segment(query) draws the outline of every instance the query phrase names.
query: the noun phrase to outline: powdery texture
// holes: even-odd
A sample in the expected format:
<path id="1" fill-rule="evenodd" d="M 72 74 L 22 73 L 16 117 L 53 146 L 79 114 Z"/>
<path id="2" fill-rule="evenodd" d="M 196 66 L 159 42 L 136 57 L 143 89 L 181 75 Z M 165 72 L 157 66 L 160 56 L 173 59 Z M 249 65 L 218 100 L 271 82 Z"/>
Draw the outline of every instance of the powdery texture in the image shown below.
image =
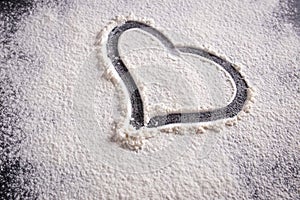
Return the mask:
<path id="1" fill-rule="evenodd" d="M 156 199 L 218 199 L 222 198 L 249 199 L 299 199 L 299 128 L 299 69 L 300 39 L 292 25 L 274 17 L 273 11 L 278 11 L 280 4 L 277 0 L 256 2 L 252 1 L 157 1 L 150 3 L 146 1 L 131 2 L 78 0 L 63 14 L 54 8 L 43 7 L 28 17 L 13 39 L 19 46 L 10 46 L 32 56 L 39 70 L 27 73 L 30 67 L 16 68 L 20 63 L 16 57 L 6 64 L 13 81 L 22 86 L 22 98 L 17 98 L 23 110 L 29 109 L 31 114 L 23 118 L 22 131 L 27 134 L 20 153 L 36 170 L 19 175 L 23 178 L 32 177 L 26 186 L 41 199 L 141 199 L 145 198 Z M 229 128 L 218 129 L 209 134 L 182 135 L 170 134 L 161 134 L 149 140 L 141 154 L 120 148 L 109 141 L 115 121 L 121 117 L 113 110 L 123 105 L 118 96 L 120 94 L 114 85 L 101 77 L 105 70 L 101 68 L 94 68 L 96 59 L 95 38 L 111 19 L 118 15 L 127 15 L 130 11 L 136 15 L 153 19 L 163 33 L 171 39 L 175 45 L 190 45 L 211 50 L 220 55 L 225 55 L 234 63 L 241 67 L 242 73 L 255 89 L 256 101 L 253 105 L 250 114 L 243 117 L 241 123 Z M 98 128 L 98 133 L 88 128 L 90 124 Z M 86 137 L 83 133 L 95 133 L 94 138 Z M 91 107 L 96 110 L 94 114 L 99 117 L 90 116 Z M 90 106 L 84 102 L 95 102 L 99 102 Z M 206 128 L 200 127 L 198 134 Z M 88 87 L 96 89 L 84 91 Z"/>
<path id="2" fill-rule="evenodd" d="M 194 54 L 179 52 L 175 55 L 167 47 L 162 44 L 168 41 L 160 41 L 146 32 L 138 29 L 133 29 L 123 33 L 118 42 L 118 46 L 120 57 L 133 77 L 135 83 L 140 92 L 143 103 L 144 119 L 146 125 L 152 117 L 172 113 L 198 112 L 216 109 L 227 106 L 233 99 L 236 91 L 234 82 L 228 73 L 217 64 L 203 57 Z M 144 139 L 151 138 L 160 133 L 160 128 L 149 129 L 145 127 L 137 131 L 129 124 L 131 108 L 129 95 L 123 82 L 108 57 L 107 45 L 113 45 L 108 43 L 108 36 L 114 28 L 123 24 L 127 21 L 138 21 L 153 26 L 153 20 L 140 19 L 132 15 L 126 17 L 120 16 L 108 24 L 100 33 L 97 40 L 99 65 L 106 68 L 104 74 L 107 79 L 112 81 L 115 86 L 125 90 L 126 95 L 122 94 L 126 99 L 120 113 L 124 114 L 124 119 L 118 119 L 114 128 L 113 140 L 130 149 L 138 149 L 142 147 Z M 249 111 L 250 104 L 253 100 L 253 95 L 249 87 L 247 100 L 242 111 L 235 118 L 202 123 L 202 125 L 211 124 L 210 126 L 221 124 L 232 126 L 244 113 Z M 188 124 L 190 133 L 196 133 L 204 129 L 193 124 Z M 176 133 L 184 133 L 185 129 L 178 127 L 178 124 L 170 125 L 176 129 Z"/>

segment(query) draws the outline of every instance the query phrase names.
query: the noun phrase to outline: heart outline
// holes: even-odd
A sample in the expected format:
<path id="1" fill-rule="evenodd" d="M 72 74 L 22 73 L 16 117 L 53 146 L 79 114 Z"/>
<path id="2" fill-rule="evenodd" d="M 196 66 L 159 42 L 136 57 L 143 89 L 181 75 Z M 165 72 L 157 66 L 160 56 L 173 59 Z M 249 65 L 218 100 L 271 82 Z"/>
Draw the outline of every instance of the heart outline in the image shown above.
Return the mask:
<path id="1" fill-rule="evenodd" d="M 146 127 L 151 128 L 157 127 L 170 124 L 181 123 L 194 123 L 205 122 L 234 117 L 242 110 L 248 98 L 248 92 L 249 86 L 243 77 L 230 62 L 202 49 L 185 46 L 176 46 L 163 34 L 154 28 L 146 24 L 136 21 L 130 20 L 113 28 L 108 36 L 106 47 L 107 51 L 107 55 L 118 74 L 126 87 L 129 94 L 131 105 L 131 117 L 130 124 L 137 129 L 145 126 L 144 121 L 144 117 L 143 102 L 138 88 L 128 69 L 122 60 L 119 53 L 118 44 L 120 36 L 126 31 L 132 29 L 140 29 L 149 33 L 156 38 L 172 53 L 176 55 L 179 53 L 188 53 L 197 55 L 209 59 L 220 66 L 229 73 L 235 84 L 236 88 L 235 98 L 225 107 L 215 109 L 208 111 L 180 113 L 172 113 L 165 115 L 155 116 L 150 119 Z"/>

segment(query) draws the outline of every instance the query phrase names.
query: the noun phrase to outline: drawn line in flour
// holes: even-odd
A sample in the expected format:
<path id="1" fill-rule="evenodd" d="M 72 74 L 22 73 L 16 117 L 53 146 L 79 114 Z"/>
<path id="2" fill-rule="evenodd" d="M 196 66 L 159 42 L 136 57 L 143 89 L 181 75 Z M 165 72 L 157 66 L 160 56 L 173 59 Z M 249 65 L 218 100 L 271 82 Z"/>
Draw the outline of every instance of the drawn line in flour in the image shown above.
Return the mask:
<path id="1" fill-rule="evenodd" d="M 183 46 L 179 47 L 174 46 L 170 40 L 160 32 L 154 28 L 146 24 L 135 21 L 126 21 L 124 24 L 117 26 L 109 33 L 106 47 L 108 56 L 118 74 L 124 83 L 128 91 L 131 103 L 131 119 L 130 124 L 137 129 L 138 129 L 144 126 L 151 128 L 176 123 L 188 123 L 205 122 L 234 117 L 241 111 L 248 97 L 248 85 L 242 76 L 231 63 L 213 54 L 201 49 L 197 48 Z M 210 60 L 216 63 L 229 73 L 233 80 L 236 86 L 236 91 L 235 96 L 231 102 L 227 106 L 209 111 L 182 113 L 174 113 L 152 117 L 146 126 L 144 123 L 144 117 L 143 102 L 138 88 L 128 69 L 122 60 L 119 53 L 118 44 L 120 36 L 126 31 L 132 29 L 140 29 L 150 34 L 158 39 L 172 54 L 177 55 L 180 53 L 185 53 L 194 54 Z"/>

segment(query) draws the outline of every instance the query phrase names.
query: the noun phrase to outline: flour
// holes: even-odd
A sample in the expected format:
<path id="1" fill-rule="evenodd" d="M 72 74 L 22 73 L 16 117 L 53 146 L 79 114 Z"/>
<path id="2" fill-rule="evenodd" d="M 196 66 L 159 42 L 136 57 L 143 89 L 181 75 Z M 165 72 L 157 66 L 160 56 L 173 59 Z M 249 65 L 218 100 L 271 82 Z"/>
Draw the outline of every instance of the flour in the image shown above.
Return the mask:
<path id="1" fill-rule="evenodd" d="M 139 88 L 143 88 L 143 94 L 142 96 L 146 112 L 146 121 L 158 114 L 166 114 L 178 111 L 188 112 L 189 111 L 200 111 L 223 107 L 230 103 L 234 95 L 235 90 L 233 81 L 226 71 L 212 62 L 199 56 L 183 53 L 179 56 L 173 56 L 159 43 L 148 46 L 147 41 L 152 39 L 141 35 L 138 31 L 129 31 L 124 33 L 120 39 L 120 52 L 121 56 L 136 80 Z M 138 47 L 130 46 L 133 40 L 138 43 Z"/>
<path id="2" fill-rule="evenodd" d="M 22 100 L 27 103 L 21 108 L 30 110 L 31 114 L 24 118 L 23 131 L 27 134 L 20 153 L 35 167 L 29 188 L 35 191 L 41 199 L 125 199 L 160 198 L 181 199 L 229 198 L 246 199 L 254 197 L 254 191 L 263 197 L 274 199 L 282 197 L 297 199 L 297 191 L 291 186 L 288 193 L 283 189 L 288 187 L 280 177 L 289 177 L 289 184 L 299 185 L 290 168 L 288 174 L 282 174 L 289 162 L 297 170 L 299 155 L 295 150 L 299 145 L 299 114 L 298 94 L 291 88 L 287 73 L 296 74 L 299 67 L 300 40 L 292 25 L 282 22 L 274 17 L 273 11 L 279 9 L 279 2 L 275 0 L 262 2 L 230 1 L 202 1 L 182 2 L 156 1 L 151 3 L 144 1 L 129 2 L 106 1 L 102 2 L 90 0 L 86 1 L 77 0 L 64 14 L 55 8 L 41 7 L 23 21 L 22 28 L 15 34 L 13 39 L 19 46 L 11 46 L 20 50 L 33 57 L 39 67 L 33 78 L 25 72 L 31 67 L 17 68 L 19 62 L 15 57 L 6 65 L 12 80 L 24 90 Z M 99 41 L 116 25 L 129 19 L 142 21 L 158 29 L 177 46 L 191 46 L 209 51 L 236 64 L 251 86 L 255 89 L 256 101 L 251 105 L 251 90 L 248 91 L 249 97 L 247 104 L 235 118 L 205 123 L 168 125 L 156 129 L 146 128 L 135 130 L 129 126 L 130 112 L 126 90 L 122 85 L 119 77 L 99 51 Z M 196 56 L 186 55 L 177 56 L 161 48 L 161 44 L 150 36 L 140 31 L 135 30 L 123 36 L 120 48 L 127 65 L 134 71 L 145 102 L 145 121 L 160 112 L 163 114 L 180 110 L 198 111 L 220 107 L 231 101 L 236 89 L 230 76 L 215 65 L 207 61 L 203 68 L 210 67 L 211 71 L 200 70 L 190 74 L 196 67 L 192 63 L 205 62 Z M 164 74 L 159 74 L 155 66 L 177 78 L 178 84 L 173 86 Z M 210 74 L 215 74 L 215 84 L 202 84 Z M 140 17 L 122 17 L 116 20 L 111 20 L 116 16 L 126 16 L 131 12 Z M 164 80 L 163 84 L 154 84 L 149 87 L 149 83 L 158 81 L 150 77 Z M 180 69 L 181 75 L 175 74 L 167 66 Z M 279 167 L 280 171 L 272 173 L 273 164 Z M 154 76 L 144 78 L 144 70 Z M 280 158 L 291 159 L 281 163 Z M 206 97 L 205 89 L 211 90 Z M 262 194 L 265 189 L 269 191 L 266 195 Z M 153 64 L 146 65 L 143 60 Z M 156 70 L 149 72 L 149 67 Z M 274 30 L 275 25 L 280 31 Z M 163 63 L 157 62 L 158 57 Z M 107 81 L 104 76 L 113 81 Z M 293 79 L 293 85 L 298 79 Z M 185 88 L 189 91 L 187 97 Z M 169 96 L 162 95 L 169 92 Z M 143 39 L 145 43 L 138 42 Z"/>
<path id="3" fill-rule="evenodd" d="M 127 86 L 120 77 L 112 63 L 117 59 L 121 59 L 131 75 L 141 94 L 143 105 L 143 111 L 144 123 L 148 124 L 151 118 L 160 115 L 167 115 L 173 113 L 204 112 L 225 107 L 231 103 L 237 94 L 234 81 L 228 72 L 216 63 L 202 56 L 174 49 L 171 43 L 165 39 L 159 40 L 146 32 L 138 29 L 132 29 L 123 33 L 117 41 L 119 54 L 112 58 L 111 62 L 108 57 L 107 45 L 111 45 L 108 40 L 109 35 L 112 30 L 128 21 L 139 21 L 148 26 L 152 20 L 138 19 L 132 15 L 125 17 L 119 17 L 104 28 L 98 36 L 98 40 L 96 44 L 99 45 L 98 56 L 100 62 L 99 66 L 106 66 L 106 77 L 116 85 L 120 85 L 125 90 L 129 93 Z M 149 129 L 145 129 L 136 131 L 132 128 L 128 128 L 130 117 L 130 103 L 129 94 L 125 95 L 127 102 L 127 115 L 127 119 L 117 123 L 115 130 L 114 140 L 121 143 L 126 146 L 133 146 L 133 149 L 141 148 L 143 139 L 154 137 L 159 129 L 151 130 L 151 133 L 147 133 Z M 249 103 L 254 96 L 247 90 L 248 95 L 246 105 L 244 105 L 244 111 L 248 112 L 249 108 Z M 227 125 L 232 126 L 237 120 L 231 120 L 224 123 Z M 191 132 L 198 132 L 199 128 L 194 128 Z M 213 120 L 212 124 L 221 123 Z M 235 65 L 235 70 L 241 70 Z M 177 133 L 182 129 L 176 129 Z M 238 114 L 240 119 L 242 114 Z"/>

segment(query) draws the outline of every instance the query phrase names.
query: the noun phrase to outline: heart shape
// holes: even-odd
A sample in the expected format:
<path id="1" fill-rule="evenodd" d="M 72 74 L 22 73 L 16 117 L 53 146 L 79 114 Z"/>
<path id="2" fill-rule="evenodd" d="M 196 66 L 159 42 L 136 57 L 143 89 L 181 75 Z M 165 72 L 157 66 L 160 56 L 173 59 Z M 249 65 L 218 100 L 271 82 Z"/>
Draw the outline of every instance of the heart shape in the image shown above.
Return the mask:
<path id="1" fill-rule="evenodd" d="M 126 22 L 113 28 L 111 32 L 108 35 L 107 43 L 106 45 L 107 55 L 119 76 L 122 80 L 128 91 L 131 103 L 131 117 L 130 124 L 137 129 L 145 126 L 149 128 L 157 127 L 169 124 L 178 123 L 188 123 L 205 122 L 234 117 L 242 110 L 248 98 L 248 85 L 237 69 L 229 62 L 211 53 L 201 49 L 192 47 L 177 47 L 163 34 L 154 28 L 144 23 L 136 21 L 126 21 Z M 144 117 L 143 102 L 138 88 L 132 76 L 120 56 L 118 48 L 119 37 L 126 31 L 131 29 L 140 29 L 150 34 L 159 40 L 172 54 L 177 55 L 180 53 L 185 53 L 194 54 L 206 58 L 222 67 L 232 78 L 236 87 L 236 92 L 234 98 L 227 106 L 209 111 L 195 112 L 190 112 L 174 113 L 152 117 L 146 125 L 144 123 Z"/>

